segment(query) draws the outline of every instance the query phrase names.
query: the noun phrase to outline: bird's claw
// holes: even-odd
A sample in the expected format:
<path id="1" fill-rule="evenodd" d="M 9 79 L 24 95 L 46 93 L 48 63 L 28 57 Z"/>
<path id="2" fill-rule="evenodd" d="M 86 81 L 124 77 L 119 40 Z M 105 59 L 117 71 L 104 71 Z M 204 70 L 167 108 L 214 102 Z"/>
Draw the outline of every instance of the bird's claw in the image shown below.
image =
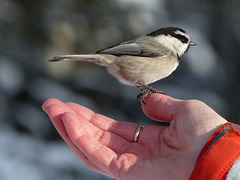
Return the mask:
<path id="1" fill-rule="evenodd" d="M 164 91 L 160 91 L 152 88 L 150 89 L 142 89 L 144 88 L 140 89 L 141 91 L 137 96 L 137 100 L 138 104 L 142 105 L 142 103 L 145 104 L 145 103 L 144 99 L 148 97 L 150 94 L 154 93 L 165 94 Z"/>

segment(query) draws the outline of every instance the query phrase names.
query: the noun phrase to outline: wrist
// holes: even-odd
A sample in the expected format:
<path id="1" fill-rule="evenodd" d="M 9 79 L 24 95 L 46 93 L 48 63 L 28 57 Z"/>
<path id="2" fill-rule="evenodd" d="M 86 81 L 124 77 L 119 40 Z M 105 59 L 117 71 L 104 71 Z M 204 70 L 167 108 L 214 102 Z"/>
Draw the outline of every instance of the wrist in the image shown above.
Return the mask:
<path id="1" fill-rule="evenodd" d="M 190 180 L 205 179 L 225 179 L 228 171 L 231 167 L 234 162 L 240 157 L 240 126 L 229 122 L 222 126 L 210 137 L 205 145 L 201 151 L 198 158 L 193 171 L 190 177 Z"/>

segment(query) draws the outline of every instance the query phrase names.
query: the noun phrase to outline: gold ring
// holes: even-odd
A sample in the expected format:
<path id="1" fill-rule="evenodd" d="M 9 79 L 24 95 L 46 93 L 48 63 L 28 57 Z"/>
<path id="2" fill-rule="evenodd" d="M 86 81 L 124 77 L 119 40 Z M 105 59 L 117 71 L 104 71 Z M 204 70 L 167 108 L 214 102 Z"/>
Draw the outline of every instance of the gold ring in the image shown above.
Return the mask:
<path id="1" fill-rule="evenodd" d="M 139 137 L 140 133 L 144 126 L 139 126 L 135 132 L 133 139 L 133 142 L 137 142 Z"/>

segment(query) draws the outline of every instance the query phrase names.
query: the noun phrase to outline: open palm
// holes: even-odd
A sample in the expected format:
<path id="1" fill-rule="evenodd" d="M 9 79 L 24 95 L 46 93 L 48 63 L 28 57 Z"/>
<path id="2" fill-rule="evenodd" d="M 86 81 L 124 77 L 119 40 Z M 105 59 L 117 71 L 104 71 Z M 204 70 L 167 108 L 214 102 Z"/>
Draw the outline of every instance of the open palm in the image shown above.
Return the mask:
<path id="1" fill-rule="evenodd" d="M 185 101 L 175 99 L 165 95 L 157 94 L 151 94 L 142 106 L 144 113 L 151 118 L 160 121 L 170 122 L 170 126 L 166 127 L 155 125 L 144 127 L 141 132 L 137 143 L 133 143 L 133 137 L 135 132 L 139 125 L 126 122 L 120 122 L 96 113 L 85 107 L 72 103 L 64 103 L 56 99 L 49 99 L 43 104 L 43 108 L 62 137 L 70 147 L 89 168 L 106 175 L 119 179 L 130 180 L 139 179 L 188 179 L 193 169 L 198 156 L 205 143 L 212 133 L 218 129 L 223 124 L 227 122 L 209 107 L 200 101 L 192 100 Z"/>

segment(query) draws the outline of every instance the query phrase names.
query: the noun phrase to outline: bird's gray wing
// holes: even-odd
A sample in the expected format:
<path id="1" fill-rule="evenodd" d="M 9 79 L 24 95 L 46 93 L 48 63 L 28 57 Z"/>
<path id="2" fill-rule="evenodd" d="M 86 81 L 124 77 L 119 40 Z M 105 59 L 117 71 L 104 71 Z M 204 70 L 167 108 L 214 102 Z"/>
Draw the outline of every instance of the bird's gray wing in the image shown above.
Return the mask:
<path id="1" fill-rule="evenodd" d="M 152 44 L 146 44 L 142 42 L 140 43 L 133 41 L 128 41 L 123 43 L 122 43 L 111 46 L 102 50 L 95 52 L 98 54 L 109 54 L 118 56 L 125 55 L 139 56 L 146 57 L 151 57 L 162 56 L 167 54 L 165 47 L 163 51 L 159 50 L 160 49 L 158 44 L 150 43 Z M 156 47 L 157 45 L 158 47 Z"/>

